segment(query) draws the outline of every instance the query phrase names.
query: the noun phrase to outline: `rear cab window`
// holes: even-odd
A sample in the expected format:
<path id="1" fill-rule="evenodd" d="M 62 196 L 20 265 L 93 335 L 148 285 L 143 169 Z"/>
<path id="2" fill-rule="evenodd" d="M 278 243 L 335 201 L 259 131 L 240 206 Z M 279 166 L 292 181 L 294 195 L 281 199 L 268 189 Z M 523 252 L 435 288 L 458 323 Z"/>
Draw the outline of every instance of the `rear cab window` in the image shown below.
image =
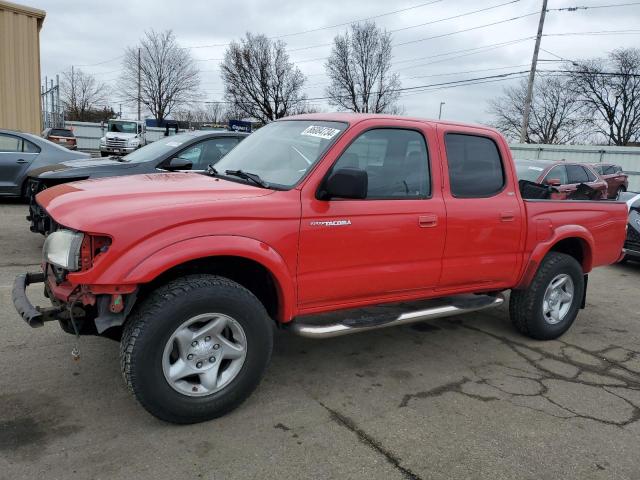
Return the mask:
<path id="1" fill-rule="evenodd" d="M 445 144 L 448 166 L 451 194 L 458 198 L 482 198 L 491 197 L 499 193 L 505 187 L 506 181 L 502 159 L 497 145 L 493 139 L 483 136 L 464 133 L 446 133 L 445 138 Z"/>

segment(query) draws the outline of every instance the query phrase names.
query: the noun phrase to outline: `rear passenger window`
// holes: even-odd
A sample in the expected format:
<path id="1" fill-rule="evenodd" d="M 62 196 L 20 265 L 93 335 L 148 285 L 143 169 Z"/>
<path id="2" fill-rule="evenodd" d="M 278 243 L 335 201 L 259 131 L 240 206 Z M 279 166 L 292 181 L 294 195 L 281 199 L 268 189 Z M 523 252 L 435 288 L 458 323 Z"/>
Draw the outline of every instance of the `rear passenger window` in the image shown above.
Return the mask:
<path id="1" fill-rule="evenodd" d="M 430 194 L 430 180 L 427 148 L 423 135 L 414 130 L 392 129 L 374 129 L 361 134 L 342 154 L 334 166 L 333 170 L 344 168 L 356 168 L 366 171 L 368 175 L 368 188 L 367 199 L 406 199 L 427 198 Z"/>
<path id="2" fill-rule="evenodd" d="M 578 165 L 566 165 L 568 180 L 569 184 L 583 183 L 590 182 L 589 177 L 586 171 L 582 166 Z"/>
<path id="3" fill-rule="evenodd" d="M 446 151 L 448 161 L 451 192 L 455 197 L 464 198 L 472 198 L 489 197 L 495 195 L 504 187 L 505 181 L 504 172 L 499 152 L 495 142 L 489 138 L 464 134 L 447 134 L 445 138 Z"/>
<path id="4" fill-rule="evenodd" d="M 560 184 L 563 185 L 569 183 L 567 177 L 565 166 L 559 165 L 552 168 L 548 173 L 545 178 L 545 182 L 548 183 L 551 179 L 555 180 L 559 180 Z"/>

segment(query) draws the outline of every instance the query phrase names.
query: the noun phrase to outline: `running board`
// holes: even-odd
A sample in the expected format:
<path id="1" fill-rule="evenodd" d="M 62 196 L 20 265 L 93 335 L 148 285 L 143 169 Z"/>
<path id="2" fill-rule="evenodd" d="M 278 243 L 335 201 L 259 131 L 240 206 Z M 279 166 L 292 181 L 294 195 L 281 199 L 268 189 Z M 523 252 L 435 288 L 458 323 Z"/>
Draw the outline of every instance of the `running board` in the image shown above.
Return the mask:
<path id="1" fill-rule="evenodd" d="M 309 338 L 328 338 L 383 328 L 414 323 L 427 320 L 457 315 L 499 306 L 504 303 L 504 297 L 500 293 L 496 296 L 482 295 L 461 295 L 436 299 L 396 304 L 388 304 L 303 317 L 295 320 L 289 324 L 289 328 L 297 335 Z"/>

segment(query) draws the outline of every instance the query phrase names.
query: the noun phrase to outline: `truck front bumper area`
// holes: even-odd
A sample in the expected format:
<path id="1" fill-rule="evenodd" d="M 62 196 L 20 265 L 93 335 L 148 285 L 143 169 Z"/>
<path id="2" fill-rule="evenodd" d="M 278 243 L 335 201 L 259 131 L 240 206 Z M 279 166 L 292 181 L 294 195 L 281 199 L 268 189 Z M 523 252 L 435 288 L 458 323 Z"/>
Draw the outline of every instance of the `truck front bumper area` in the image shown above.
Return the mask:
<path id="1" fill-rule="evenodd" d="M 62 320 L 69 318 L 69 313 L 64 314 L 66 309 L 62 307 L 51 307 L 45 308 L 33 306 L 25 293 L 28 285 L 36 283 L 44 283 L 45 279 L 44 273 L 40 272 L 38 273 L 26 273 L 18 275 L 14 281 L 12 292 L 12 300 L 15 308 L 25 322 L 32 327 L 42 327 L 46 321 Z"/>
<path id="2" fill-rule="evenodd" d="M 95 305 L 89 304 L 83 304 L 79 301 L 70 300 L 66 301 L 56 297 L 51 289 L 57 288 L 47 284 L 44 272 L 20 274 L 15 278 L 12 291 L 12 300 L 15 308 L 25 322 L 32 327 L 40 327 L 49 321 L 59 321 L 63 329 L 68 333 L 74 333 L 77 328 L 79 334 L 101 334 L 111 327 L 117 327 L 122 325 L 136 301 L 137 295 L 137 289 L 125 295 L 115 294 L 103 294 L 95 295 Z M 34 306 L 27 297 L 26 290 L 29 285 L 43 282 L 45 295 L 52 300 L 52 307 L 47 307 Z M 73 313 L 73 322 L 70 320 Z"/>
<path id="3" fill-rule="evenodd" d="M 110 154 L 119 155 L 128 154 L 136 150 L 139 147 L 128 147 L 130 146 L 122 147 L 114 147 L 100 146 L 100 150 L 101 152 Z"/>

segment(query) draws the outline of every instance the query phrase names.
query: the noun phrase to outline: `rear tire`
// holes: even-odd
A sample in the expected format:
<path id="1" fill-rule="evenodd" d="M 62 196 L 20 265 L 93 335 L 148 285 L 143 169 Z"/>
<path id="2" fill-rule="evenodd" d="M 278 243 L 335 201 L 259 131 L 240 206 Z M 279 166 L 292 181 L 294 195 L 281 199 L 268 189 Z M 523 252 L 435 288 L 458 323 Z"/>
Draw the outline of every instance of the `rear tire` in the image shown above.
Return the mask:
<path id="1" fill-rule="evenodd" d="M 240 285 L 225 278 L 211 275 L 190 275 L 173 281 L 151 293 L 134 311 L 125 325 L 121 342 L 121 367 L 124 380 L 141 405 L 153 415 L 168 422 L 184 424 L 206 421 L 223 415 L 240 405 L 258 385 L 269 362 L 273 343 L 273 324 L 264 307 L 252 293 Z"/>
<path id="2" fill-rule="evenodd" d="M 573 323 L 579 310 L 584 293 L 584 278 L 582 268 L 575 258 L 559 252 L 550 252 L 543 260 L 531 283 L 527 289 L 521 290 L 513 290 L 510 298 L 509 311 L 512 322 L 518 331 L 525 335 L 538 340 L 548 340 L 557 338 L 566 332 Z"/>

